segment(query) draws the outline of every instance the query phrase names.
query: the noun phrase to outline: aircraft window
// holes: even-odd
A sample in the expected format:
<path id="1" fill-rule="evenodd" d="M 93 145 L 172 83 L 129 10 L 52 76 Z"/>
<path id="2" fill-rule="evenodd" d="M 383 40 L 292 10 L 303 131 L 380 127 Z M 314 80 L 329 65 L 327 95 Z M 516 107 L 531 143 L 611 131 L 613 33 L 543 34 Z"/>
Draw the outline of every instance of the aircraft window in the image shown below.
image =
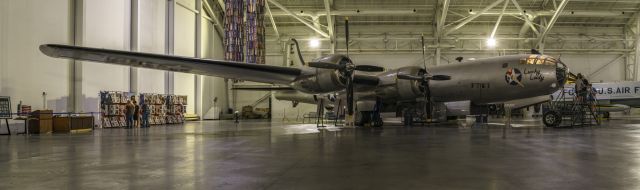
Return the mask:
<path id="1" fill-rule="evenodd" d="M 527 59 L 525 58 L 521 59 L 520 60 L 520 64 L 527 64 Z"/>
<path id="2" fill-rule="evenodd" d="M 529 57 L 527 60 L 526 64 L 535 64 L 535 60 L 537 59 Z"/>
<path id="3" fill-rule="evenodd" d="M 521 64 L 540 65 L 555 65 L 557 61 L 553 58 L 547 56 L 541 55 L 530 55 L 529 57 L 525 59 L 521 59 L 520 62 Z"/>
<path id="4" fill-rule="evenodd" d="M 548 65 L 554 65 L 558 62 L 553 58 L 547 58 L 545 64 Z"/>

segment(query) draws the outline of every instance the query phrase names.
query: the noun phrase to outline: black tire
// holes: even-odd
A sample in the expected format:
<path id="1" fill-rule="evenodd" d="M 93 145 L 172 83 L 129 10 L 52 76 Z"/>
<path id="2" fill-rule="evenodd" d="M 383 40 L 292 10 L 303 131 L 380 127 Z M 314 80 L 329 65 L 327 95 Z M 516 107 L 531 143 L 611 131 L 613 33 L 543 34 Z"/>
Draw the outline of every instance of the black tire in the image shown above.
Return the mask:
<path id="1" fill-rule="evenodd" d="M 603 118 L 608 119 L 610 119 L 610 112 L 604 112 L 603 114 Z"/>
<path id="2" fill-rule="evenodd" d="M 558 127 L 560 124 L 562 119 L 559 113 L 555 111 L 548 111 L 544 113 L 543 114 L 542 120 L 546 127 Z"/>
<path id="3" fill-rule="evenodd" d="M 382 119 L 374 119 L 376 120 L 372 121 L 372 127 L 376 127 L 376 128 L 384 126 L 382 125 L 384 124 Z"/>

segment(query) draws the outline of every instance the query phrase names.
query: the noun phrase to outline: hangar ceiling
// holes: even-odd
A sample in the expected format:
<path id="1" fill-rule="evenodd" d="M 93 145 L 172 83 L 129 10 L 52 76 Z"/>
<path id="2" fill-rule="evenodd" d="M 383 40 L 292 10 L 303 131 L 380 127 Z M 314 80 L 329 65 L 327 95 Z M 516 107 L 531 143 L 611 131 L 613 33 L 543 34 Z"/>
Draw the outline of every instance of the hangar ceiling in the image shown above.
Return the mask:
<path id="1" fill-rule="evenodd" d="M 265 22 L 267 37 L 268 55 L 282 55 L 286 47 L 285 43 L 292 37 L 304 42 L 303 53 L 319 53 L 344 52 L 344 19 L 348 16 L 351 29 L 350 49 L 357 53 L 385 53 L 421 53 L 420 36 L 424 34 L 431 57 L 441 57 L 440 53 L 470 54 L 500 54 L 523 53 L 535 48 L 545 53 L 581 54 L 588 53 L 623 55 L 630 71 L 636 59 L 640 60 L 637 45 L 640 37 L 640 1 L 634 0 L 393 0 L 266 0 L 271 13 L 266 16 Z M 320 48 L 305 47 L 305 40 L 318 39 L 323 42 Z M 498 42 L 496 47 L 491 47 L 488 42 L 490 38 Z M 209 0 L 211 4 L 221 5 L 222 0 Z M 219 14 L 223 14 L 220 7 L 215 7 Z M 333 29 L 328 22 L 335 22 Z M 434 58 L 434 62 L 437 66 L 439 59 Z M 629 70 L 628 75 L 633 75 Z"/>

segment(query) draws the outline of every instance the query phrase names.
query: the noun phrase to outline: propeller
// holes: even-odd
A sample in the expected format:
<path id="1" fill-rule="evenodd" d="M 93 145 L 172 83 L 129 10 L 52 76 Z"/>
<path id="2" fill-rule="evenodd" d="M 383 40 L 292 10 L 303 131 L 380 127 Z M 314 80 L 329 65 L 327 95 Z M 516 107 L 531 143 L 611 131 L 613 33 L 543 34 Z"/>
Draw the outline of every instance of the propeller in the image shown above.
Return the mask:
<path id="1" fill-rule="evenodd" d="M 345 82 L 347 97 L 347 107 L 349 116 L 354 114 L 354 107 L 353 103 L 354 95 L 354 83 L 353 83 L 355 71 L 374 72 L 379 72 L 384 71 L 384 68 L 382 67 L 370 65 L 355 65 L 349 57 L 349 27 L 348 18 L 345 18 L 345 25 L 346 51 L 346 55 L 334 55 L 327 59 L 324 59 L 317 61 L 307 63 L 309 67 L 325 69 L 330 69 L 337 70 L 341 75 L 341 79 Z M 337 64 L 335 63 L 337 58 Z"/>
<path id="2" fill-rule="evenodd" d="M 433 80 L 440 81 L 450 80 L 452 76 L 444 75 L 433 75 L 428 72 L 426 65 L 426 48 L 424 40 L 424 36 L 422 34 L 421 39 L 422 48 L 423 64 L 423 71 L 416 75 L 398 74 L 397 77 L 398 79 L 419 81 L 421 86 L 424 91 L 424 98 L 426 102 L 422 112 L 427 114 L 428 119 L 432 119 L 431 100 L 431 93 L 429 81 Z"/>
<path id="3" fill-rule="evenodd" d="M 541 55 L 541 53 L 536 49 L 531 49 L 531 54 L 536 54 Z"/>

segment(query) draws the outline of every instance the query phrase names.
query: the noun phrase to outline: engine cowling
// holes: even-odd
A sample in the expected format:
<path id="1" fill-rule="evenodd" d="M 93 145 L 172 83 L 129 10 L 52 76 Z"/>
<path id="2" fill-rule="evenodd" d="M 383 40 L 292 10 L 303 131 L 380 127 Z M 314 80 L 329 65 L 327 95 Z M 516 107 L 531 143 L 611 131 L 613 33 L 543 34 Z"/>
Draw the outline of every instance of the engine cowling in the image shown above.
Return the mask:
<path id="1" fill-rule="evenodd" d="M 334 70 L 324 69 L 317 69 L 317 74 L 303 79 L 298 80 L 290 85 L 297 90 L 302 92 L 314 94 L 331 92 L 338 91 L 345 89 L 346 85 L 344 80 L 339 72 Z"/>
<path id="2" fill-rule="evenodd" d="M 387 81 L 394 81 L 394 84 L 390 85 L 386 87 L 377 89 L 376 94 L 385 98 L 385 99 L 402 100 L 414 100 L 418 97 L 422 97 L 426 90 L 421 86 L 419 81 L 411 80 L 405 80 L 397 79 L 398 74 L 416 75 L 420 75 L 425 72 L 423 68 L 417 67 L 404 67 L 394 71 L 394 73 L 385 74 L 381 75 L 384 76 L 382 80 Z"/>

